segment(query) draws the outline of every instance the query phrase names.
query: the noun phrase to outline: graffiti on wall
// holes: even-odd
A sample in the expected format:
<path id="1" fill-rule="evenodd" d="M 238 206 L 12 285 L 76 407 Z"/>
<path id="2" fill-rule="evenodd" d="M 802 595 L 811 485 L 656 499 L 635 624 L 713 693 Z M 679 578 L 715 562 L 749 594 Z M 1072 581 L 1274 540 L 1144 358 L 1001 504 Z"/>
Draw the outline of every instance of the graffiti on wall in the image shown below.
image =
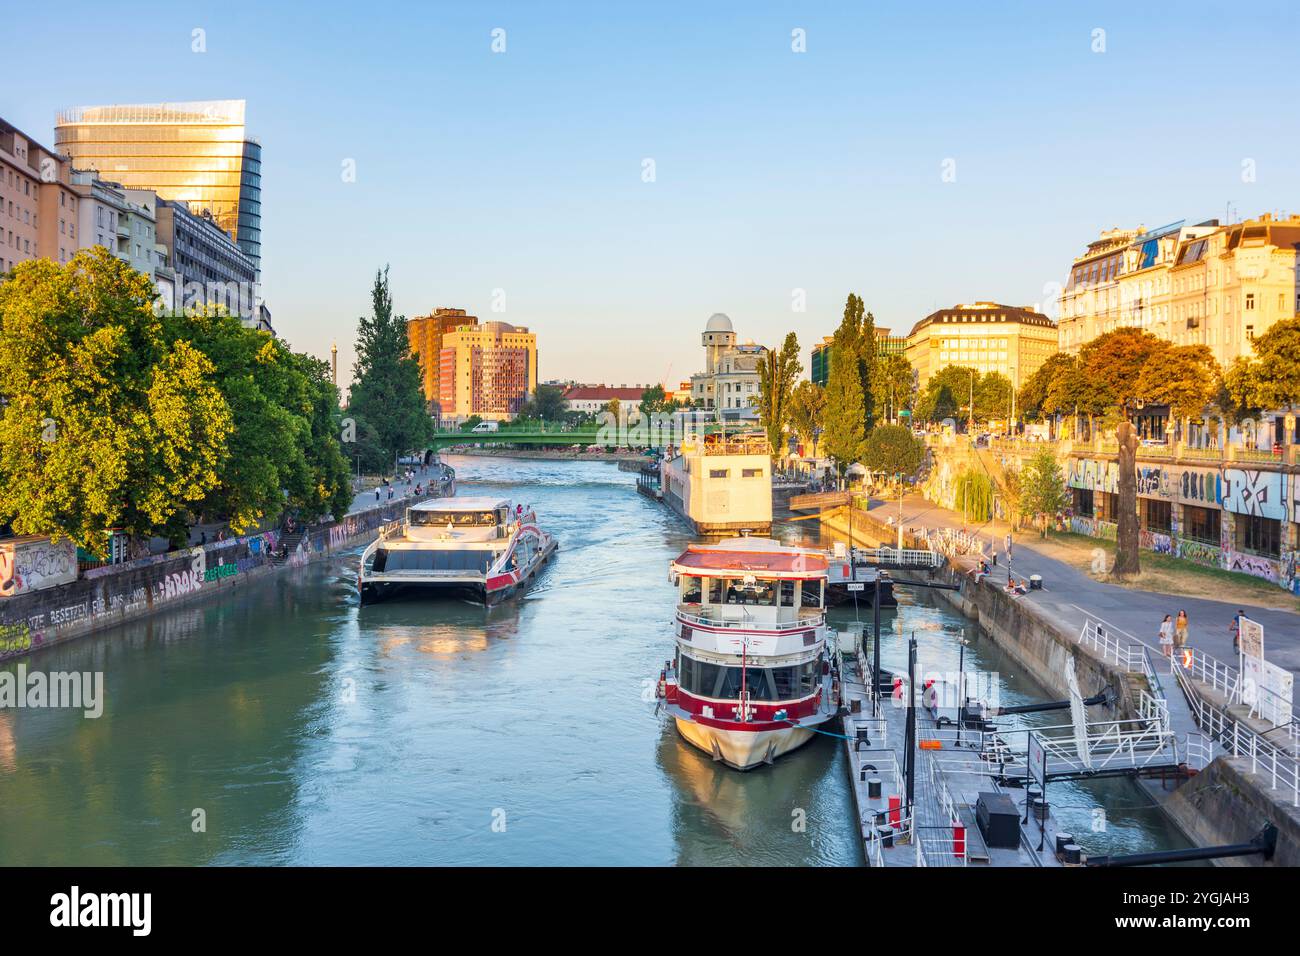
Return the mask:
<path id="1" fill-rule="evenodd" d="M 21 538 L 7 541 L 0 547 L 0 598 L 11 597 L 24 593 L 67 583 L 75 579 L 77 574 L 76 554 L 74 544 L 66 539 L 56 544 L 45 538 Z"/>
<path id="2" fill-rule="evenodd" d="M 1285 521 L 1287 516 L 1283 492 L 1283 475 L 1279 472 L 1236 469 L 1224 469 L 1223 507 L 1234 513 Z"/>
<path id="3" fill-rule="evenodd" d="M 1178 557 L 1200 564 L 1213 567 L 1221 567 L 1221 552 L 1219 548 L 1196 541 L 1184 539 L 1178 542 Z"/>
<path id="4" fill-rule="evenodd" d="M 1230 570 L 1251 575 L 1268 580 L 1273 583 L 1279 583 L 1278 568 L 1276 562 L 1262 557 L 1237 551 L 1231 554 L 1229 564 Z"/>
<path id="5" fill-rule="evenodd" d="M 1117 464 L 1112 461 L 1089 459 L 1071 459 L 1068 480 L 1069 487 L 1113 493 L 1117 493 Z"/>
<path id="6" fill-rule="evenodd" d="M 1182 472 L 1180 494 L 1182 501 L 1200 504 L 1219 504 L 1222 500 L 1222 481 L 1218 471 L 1187 469 Z"/>
<path id="7" fill-rule="evenodd" d="M 1139 532 L 1140 547 L 1161 554 L 1173 554 L 1175 549 L 1172 537 L 1167 534 L 1145 530 Z"/>

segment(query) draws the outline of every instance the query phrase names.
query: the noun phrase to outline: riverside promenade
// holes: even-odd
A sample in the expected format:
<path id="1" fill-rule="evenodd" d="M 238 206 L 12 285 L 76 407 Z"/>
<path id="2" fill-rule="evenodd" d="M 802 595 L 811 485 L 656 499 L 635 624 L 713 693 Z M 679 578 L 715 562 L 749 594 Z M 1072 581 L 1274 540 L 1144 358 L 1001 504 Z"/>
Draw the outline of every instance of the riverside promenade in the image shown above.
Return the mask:
<path id="1" fill-rule="evenodd" d="M 1218 600 L 1208 596 L 1160 593 L 1102 582 L 1051 554 L 1053 545 L 1031 530 L 1014 535 L 1011 569 L 1017 580 L 1040 574 L 1043 581 L 1043 590 L 1029 591 L 1019 599 L 1038 605 L 1077 634 L 1089 615 L 1103 619 L 1151 648 L 1159 656 L 1158 627 L 1164 615 L 1186 610 L 1189 621 L 1188 645 L 1225 662 L 1236 663 L 1229 627 L 1238 609 L 1264 625 L 1266 658 L 1300 675 L 1300 619 L 1295 612 Z M 1008 526 L 1002 520 L 978 525 L 966 525 L 961 514 L 939 507 L 916 495 L 903 499 L 902 522 L 904 529 L 963 529 L 977 537 L 982 544 L 993 544 L 999 559 L 990 576 L 995 580 L 1007 574 L 1003 545 Z M 898 520 L 898 501 L 871 500 L 868 513 L 881 522 Z"/>

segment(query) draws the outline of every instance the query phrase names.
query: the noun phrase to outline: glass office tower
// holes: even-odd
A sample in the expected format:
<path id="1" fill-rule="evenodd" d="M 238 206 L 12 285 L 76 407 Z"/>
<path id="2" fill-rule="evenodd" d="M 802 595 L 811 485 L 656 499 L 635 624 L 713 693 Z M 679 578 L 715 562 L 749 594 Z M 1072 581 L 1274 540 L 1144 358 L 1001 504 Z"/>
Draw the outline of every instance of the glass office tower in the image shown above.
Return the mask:
<path id="1" fill-rule="evenodd" d="M 260 269 L 261 145 L 246 136 L 244 122 L 245 100 L 223 101 L 82 107 L 64 111 L 56 117 L 55 148 L 69 156 L 75 169 L 96 169 L 102 178 L 129 188 L 154 190 L 163 199 L 185 201 L 193 213 L 209 212 L 218 225 L 229 234 Z"/>

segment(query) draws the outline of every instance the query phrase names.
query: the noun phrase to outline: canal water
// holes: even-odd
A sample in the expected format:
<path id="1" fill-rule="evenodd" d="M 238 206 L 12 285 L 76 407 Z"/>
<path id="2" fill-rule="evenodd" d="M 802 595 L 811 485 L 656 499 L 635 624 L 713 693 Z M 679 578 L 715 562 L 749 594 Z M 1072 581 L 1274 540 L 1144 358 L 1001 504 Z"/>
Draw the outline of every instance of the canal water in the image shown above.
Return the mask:
<path id="1" fill-rule="evenodd" d="M 459 603 L 395 602 L 358 608 L 355 582 L 358 551 L 242 587 L 225 596 L 74 642 L 26 660 L 41 671 L 102 671 L 106 701 L 100 719 L 62 710 L 0 710 L 0 865 L 229 864 L 862 864 L 845 761 L 839 742 L 823 736 L 771 767 L 741 775 L 687 746 L 654 707 L 653 688 L 663 661 L 670 656 L 673 597 L 666 565 L 692 538 L 665 509 L 635 493 L 634 476 L 603 462 L 451 457 L 462 494 L 500 494 L 536 507 L 540 522 L 560 540 L 559 555 L 524 599 L 490 610 Z M 1126 852 L 1185 845 L 1135 784 L 1114 781 L 1049 787 L 1053 808 L 1089 851 Z M 884 613 L 883 666 L 905 670 L 906 635 L 916 633 L 926 667 L 955 670 L 963 620 L 925 598 L 900 595 L 900 609 Z M 968 633 L 965 667 L 994 675 L 1004 704 L 1043 698 L 1043 693 L 987 642 Z M 775 534 L 792 542 L 817 539 L 816 522 L 778 521 Z M 1106 807 L 1105 834 L 1092 834 L 1097 806 Z M 852 606 L 832 611 L 833 623 L 854 620 Z"/>

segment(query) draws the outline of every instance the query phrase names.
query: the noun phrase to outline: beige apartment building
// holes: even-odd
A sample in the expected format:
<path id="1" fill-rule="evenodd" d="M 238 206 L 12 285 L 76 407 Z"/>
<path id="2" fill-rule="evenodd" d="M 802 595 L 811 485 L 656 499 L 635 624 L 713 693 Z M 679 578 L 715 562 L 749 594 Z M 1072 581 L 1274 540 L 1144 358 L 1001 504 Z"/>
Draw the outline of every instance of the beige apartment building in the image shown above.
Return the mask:
<path id="1" fill-rule="evenodd" d="M 1198 344 L 1208 345 L 1218 362 L 1225 367 L 1238 357 L 1251 354 L 1251 341 L 1278 321 L 1295 315 L 1298 303 L 1296 246 L 1300 241 L 1300 215 L 1281 220 L 1267 215 L 1224 227 L 1214 220 L 1190 226 L 1180 222 L 1154 230 L 1108 230 L 1074 261 L 1062 295 L 1059 326 L 1060 350 L 1074 354 L 1091 339 L 1120 327 L 1137 327 L 1177 345 Z"/>
<path id="2" fill-rule="evenodd" d="M 496 321 L 478 323 L 476 319 L 473 324 L 460 325 L 443 334 L 439 354 L 437 418 L 444 424 L 461 422 L 476 415 L 485 420 L 506 420 L 512 418 L 537 388 L 537 353 L 536 336 L 527 329 Z"/>
<path id="3" fill-rule="evenodd" d="M 40 257 L 48 258 L 61 264 L 71 259 L 81 245 L 78 227 L 79 198 L 72 186 L 70 165 L 64 157 L 45 147 L 4 121 L 0 119 L 0 275 L 10 270 L 19 262 Z"/>
<path id="4" fill-rule="evenodd" d="M 905 356 L 914 369 L 918 390 L 924 390 L 930 377 L 946 366 L 952 365 L 975 368 L 982 373 L 997 372 L 1007 377 L 1017 389 L 1057 351 L 1058 334 L 1056 325 L 1047 316 L 1029 309 L 990 302 L 974 302 L 936 311 L 917 323 L 908 335 Z"/>

